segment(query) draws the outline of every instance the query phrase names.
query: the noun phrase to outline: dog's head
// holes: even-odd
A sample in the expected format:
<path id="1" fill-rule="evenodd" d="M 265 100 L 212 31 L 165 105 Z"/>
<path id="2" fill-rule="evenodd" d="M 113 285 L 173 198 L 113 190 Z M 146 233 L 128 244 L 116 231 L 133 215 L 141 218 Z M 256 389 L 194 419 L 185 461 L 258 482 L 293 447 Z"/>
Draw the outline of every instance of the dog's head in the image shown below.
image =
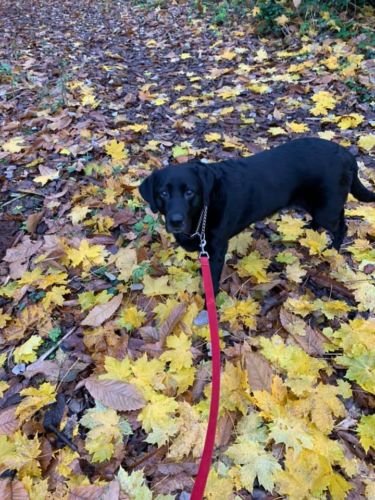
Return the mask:
<path id="1" fill-rule="evenodd" d="M 165 216 L 167 231 L 174 234 L 183 233 L 190 233 L 194 224 L 199 216 L 204 205 L 208 205 L 211 192 L 213 188 L 215 180 L 215 175 L 206 165 L 196 162 L 192 162 L 177 166 L 170 166 L 160 170 L 155 171 L 142 182 L 139 189 L 142 196 L 150 205 L 151 210 L 155 213 L 159 211 Z"/>

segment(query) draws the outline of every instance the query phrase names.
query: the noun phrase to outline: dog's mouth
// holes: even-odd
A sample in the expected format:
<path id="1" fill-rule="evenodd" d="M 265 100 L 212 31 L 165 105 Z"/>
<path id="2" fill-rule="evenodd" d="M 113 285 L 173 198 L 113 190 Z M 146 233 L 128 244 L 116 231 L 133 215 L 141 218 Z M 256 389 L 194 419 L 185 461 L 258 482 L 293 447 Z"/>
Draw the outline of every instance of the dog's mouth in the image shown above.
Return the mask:
<path id="1" fill-rule="evenodd" d="M 190 231 L 190 226 L 192 226 L 184 221 L 178 224 L 167 221 L 166 225 L 166 229 L 168 233 L 175 235 L 180 234 L 188 234 Z"/>

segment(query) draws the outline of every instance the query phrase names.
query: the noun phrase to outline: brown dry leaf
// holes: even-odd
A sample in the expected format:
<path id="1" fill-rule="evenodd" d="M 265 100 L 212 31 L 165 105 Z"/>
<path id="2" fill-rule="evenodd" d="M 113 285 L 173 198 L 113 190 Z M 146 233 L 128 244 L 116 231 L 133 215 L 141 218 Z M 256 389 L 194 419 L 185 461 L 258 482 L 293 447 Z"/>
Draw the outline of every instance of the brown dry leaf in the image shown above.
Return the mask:
<path id="1" fill-rule="evenodd" d="M 173 331 L 175 327 L 185 314 L 187 308 L 187 304 L 181 303 L 176 306 L 172 311 L 168 317 L 163 323 L 160 327 L 159 332 L 160 339 L 160 343 L 163 344 L 167 336 Z"/>
<path id="2" fill-rule="evenodd" d="M 1 500 L 31 500 L 24 486 L 21 481 L 16 480 L 12 480 L 8 478 L 0 481 L 0 496 Z"/>
<path id="3" fill-rule="evenodd" d="M 55 360 L 38 360 L 27 366 L 24 376 L 28 379 L 30 379 L 37 374 L 43 374 L 45 379 L 53 384 L 61 380 L 68 382 L 74 380 L 78 374 L 88 366 L 88 363 L 66 357 L 62 362 L 58 362 Z"/>
<path id="4" fill-rule="evenodd" d="M 146 403 L 144 399 L 135 386 L 120 381 L 110 380 L 99 380 L 90 378 L 83 381 L 86 388 L 93 398 L 97 400 L 104 405 L 119 411 L 132 411 L 140 409 L 144 407 Z"/>
<path id="5" fill-rule="evenodd" d="M 249 386 L 252 391 L 259 390 L 265 390 L 270 392 L 271 388 L 272 380 L 274 374 L 274 370 L 268 361 L 260 354 L 254 351 L 248 350 L 245 355 L 245 365 L 247 370 Z"/>
<path id="6" fill-rule="evenodd" d="M 81 323 L 81 325 L 87 326 L 96 327 L 100 326 L 114 314 L 120 306 L 123 298 L 123 294 L 119 294 L 112 299 L 106 303 L 95 306 Z"/>
<path id="7" fill-rule="evenodd" d="M 325 351 L 323 347 L 325 343 L 329 342 L 327 338 L 317 330 L 313 328 L 303 320 L 282 308 L 280 309 L 280 321 L 283 327 L 293 338 L 309 355 L 316 356 L 322 356 Z M 298 334 L 294 326 L 296 321 L 301 324 L 304 323 L 304 335 Z"/>
<path id="8" fill-rule="evenodd" d="M 5 257 L 2 259 L 10 264 L 10 275 L 12 279 L 16 279 L 20 278 L 25 271 L 26 271 L 29 259 L 38 252 L 42 245 L 42 241 L 32 242 L 29 236 L 25 236 L 20 244 L 14 247 L 7 250 Z"/>
<path id="9" fill-rule="evenodd" d="M 71 490 L 69 495 L 68 500 L 92 500 L 93 497 L 100 498 L 100 500 L 111 500 L 107 495 L 103 496 L 107 488 L 106 486 L 102 486 L 90 484 L 89 485 L 77 486 Z M 119 498 L 119 489 L 116 495 L 110 498 L 116 500 Z"/>
<path id="10" fill-rule="evenodd" d="M 26 226 L 28 232 L 32 234 L 35 233 L 36 229 L 44 214 L 44 213 L 45 212 L 41 211 L 29 215 L 27 219 Z"/>
<path id="11" fill-rule="evenodd" d="M 16 406 L 12 406 L 0 411 L 0 435 L 5 435 L 9 436 L 19 428 L 20 424 L 15 414 Z M 0 494 L 0 498 L 4 498 L 1 496 Z"/>

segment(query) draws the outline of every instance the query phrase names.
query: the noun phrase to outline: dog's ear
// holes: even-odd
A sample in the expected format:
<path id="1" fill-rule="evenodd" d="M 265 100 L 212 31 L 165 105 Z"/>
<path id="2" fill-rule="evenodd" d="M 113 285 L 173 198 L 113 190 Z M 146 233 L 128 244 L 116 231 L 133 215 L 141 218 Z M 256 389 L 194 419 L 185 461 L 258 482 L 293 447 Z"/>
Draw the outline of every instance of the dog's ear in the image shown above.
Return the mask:
<path id="1" fill-rule="evenodd" d="M 158 211 L 156 204 L 155 196 L 154 191 L 154 186 L 157 173 L 158 172 L 154 172 L 146 178 L 143 181 L 139 187 L 139 191 L 144 200 L 148 202 L 153 213 L 157 213 Z"/>
<path id="2" fill-rule="evenodd" d="M 204 164 L 200 164 L 196 167 L 197 171 L 201 184 L 202 188 L 204 205 L 209 205 L 210 195 L 213 189 L 216 178 L 215 173 L 209 168 Z"/>

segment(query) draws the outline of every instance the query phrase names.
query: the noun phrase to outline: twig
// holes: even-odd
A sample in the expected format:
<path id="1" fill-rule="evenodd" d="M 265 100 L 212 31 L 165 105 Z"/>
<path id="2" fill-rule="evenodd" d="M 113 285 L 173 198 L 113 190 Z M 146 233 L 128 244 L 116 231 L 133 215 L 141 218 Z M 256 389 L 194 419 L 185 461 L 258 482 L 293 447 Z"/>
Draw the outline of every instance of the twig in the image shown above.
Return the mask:
<path id="1" fill-rule="evenodd" d="M 42 361 L 44 360 L 58 348 L 64 340 L 66 340 L 77 328 L 78 327 L 74 327 L 64 335 L 58 342 L 42 355 L 40 357 L 38 360 L 38 361 Z"/>

